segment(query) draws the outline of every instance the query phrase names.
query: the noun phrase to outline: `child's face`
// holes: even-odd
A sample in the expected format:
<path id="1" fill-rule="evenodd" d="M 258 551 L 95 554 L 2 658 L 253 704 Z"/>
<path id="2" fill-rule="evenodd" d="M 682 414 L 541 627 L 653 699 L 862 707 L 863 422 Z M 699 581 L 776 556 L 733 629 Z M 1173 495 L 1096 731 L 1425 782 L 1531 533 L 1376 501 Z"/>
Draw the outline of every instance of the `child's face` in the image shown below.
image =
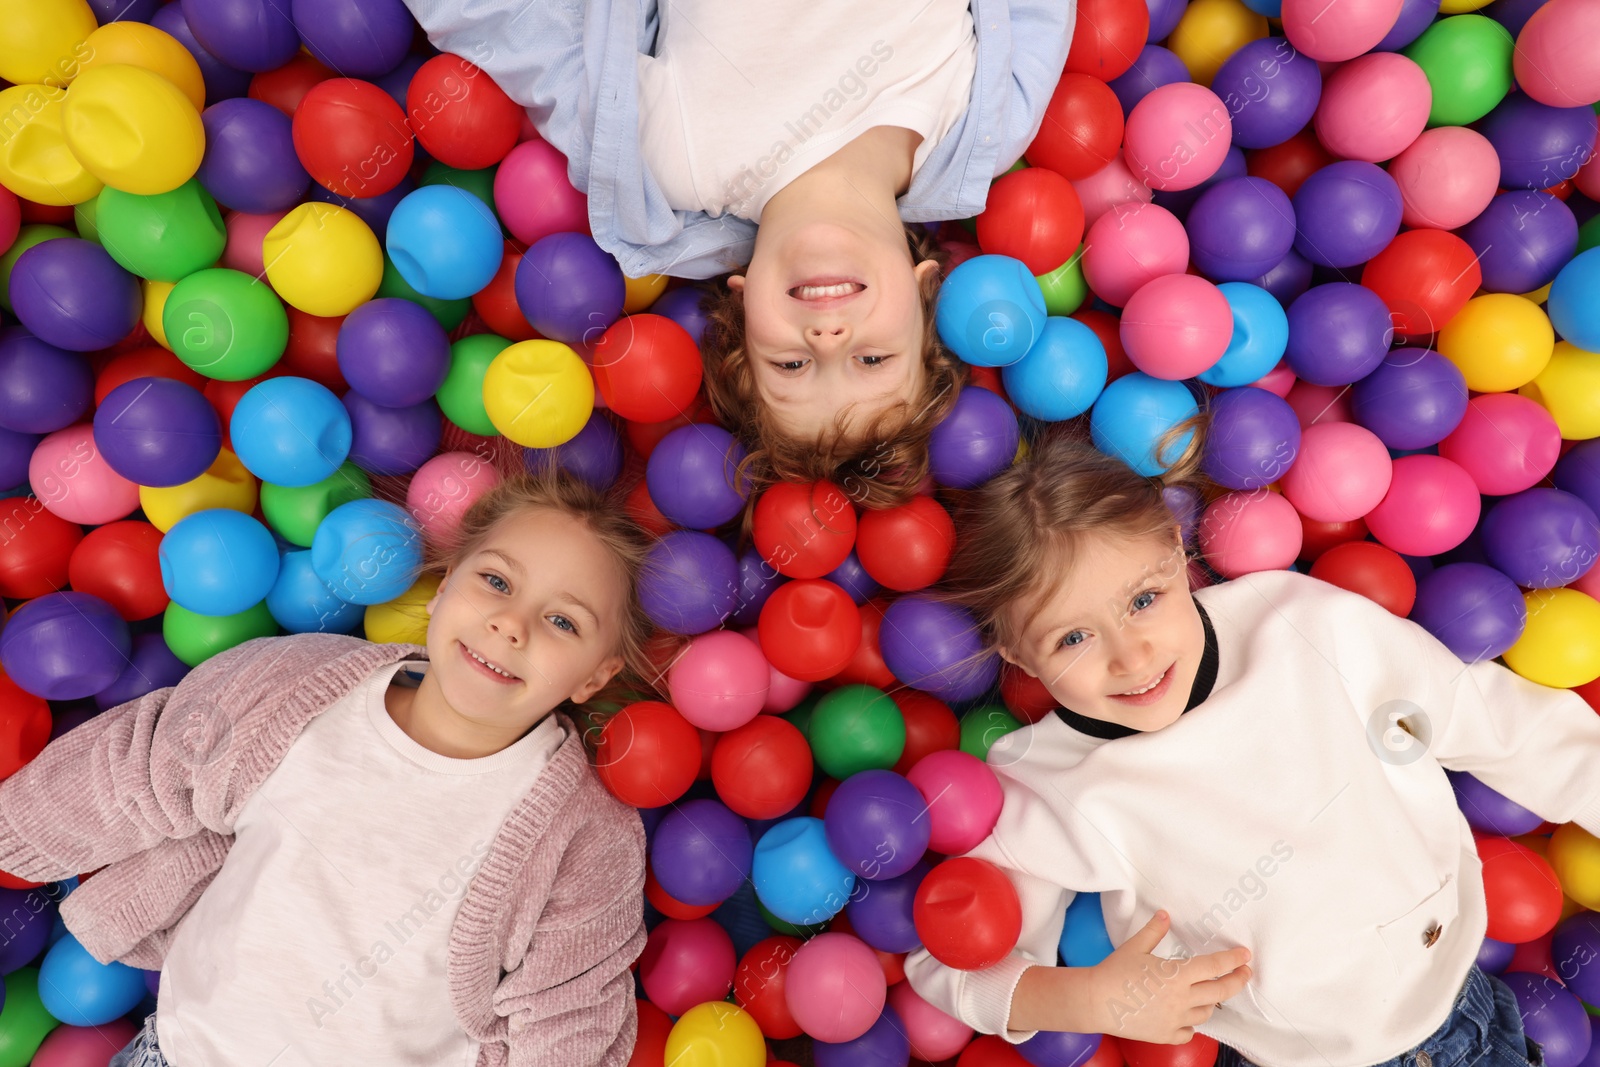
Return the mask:
<path id="1" fill-rule="evenodd" d="M 430 670 L 451 710 L 493 732 L 512 727 L 520 734 L 567 698 L 581 703 L 601 688 L 623 665 L 616 651 L 629 596 L 623 578 L 608 551 L 581 522 L 550 508 L 531 508 L 512 514 L 497 524 L 479 548 L 453 565 L 435 598 L 427 605 L 431 616 L 427 633 Z"/>
<path id="2" fill-rule="evenodd" d="M 1175 721 L 1186 706 L 1204 649 L 1204 628 L 1188 587 L 1186 560 L 1174 529 L 1172 539 L 1149 537 L 1126 542 L 1104 537 L 1086 538 L 1069 577 L 1055 593 L 1042 602 L 1031 620 L 1012 619 L 1022 634 L 1014 646 L 999 649 L 1003 657 L 1043 681 L 1058 703 L 1080 714 L 1143 731 L 1159 730 Z"/>

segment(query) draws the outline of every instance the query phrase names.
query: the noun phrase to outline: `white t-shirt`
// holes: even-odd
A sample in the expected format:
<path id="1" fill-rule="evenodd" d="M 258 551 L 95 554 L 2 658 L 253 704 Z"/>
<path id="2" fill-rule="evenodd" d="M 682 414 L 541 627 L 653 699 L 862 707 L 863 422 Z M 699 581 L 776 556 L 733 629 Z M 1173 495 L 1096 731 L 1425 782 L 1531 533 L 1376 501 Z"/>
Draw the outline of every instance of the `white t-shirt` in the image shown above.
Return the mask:
<path id="1" fill-rule="evenodd" d="M 923 135 L 913 158 L 913 174 L 967 108 L 976 61 L 976 43 L 968 0 L 914 0 L 910 2 L 819 0 L 800 6 L 744 0 L 683 0 L 661 6 L 655 55 L 638 56 L 640 144 L 643 158 L 674 210 L 702 210 L 713 216 L 729 213 L 758 222 L 770 196 L 870 128 L 881 126 L 904 127 Z"/>
<path id="2" fill-rule="evenodd" d="M 430 751 L 407 736 L 388 714 L 383 697 L 397 670 L 416 676 L 428 664 L 414 661 L 387 665 L 310 721 L 284 758 L 239 811 L 234 842 L 221 869 L 179 926 L 161 971 L 156 1037 L 173 1067 L 270 1063 L 275 1067 L 341 1067 L 366 1062 L 395 1067 L 472 1066 L 479 1046 L 462 1030 L 450 1005 L 447 968 L 448 936 L 465 890 L 504 818 L 529 789 L 565 737 L 558 720 L 550 715 L 516 743 L 485 758 L 456 760 Z"/>

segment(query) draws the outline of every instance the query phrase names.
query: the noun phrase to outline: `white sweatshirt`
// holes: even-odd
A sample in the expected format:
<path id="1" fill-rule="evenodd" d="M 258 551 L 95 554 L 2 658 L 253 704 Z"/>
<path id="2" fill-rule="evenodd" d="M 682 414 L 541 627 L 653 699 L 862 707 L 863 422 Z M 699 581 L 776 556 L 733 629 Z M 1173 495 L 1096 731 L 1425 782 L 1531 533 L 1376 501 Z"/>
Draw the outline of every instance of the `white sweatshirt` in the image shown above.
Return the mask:
<path id="1" fill-rule="evenodd" d="M 1418 1045 L 1443 1022 L 1486 934 L 1485 896 L 1472 836 L 1443 770 L 1465 770 L 1554 823 L 1574 822 L 1600 835 L 1600 718 L 1575 694 L 1532 684 L 1492 661 L 1468 666 L 1420 627 L 1355 594 L 1293 572 L 1259 572 L 1196 593 L 1218 636 L 1218 672 L 1210 696 L 1162 730 L 1109 741 L 1086 736 L 1053 715 L 997 740 L 987 756 L 1004 789 L 1004 807 L 994 833 L 970 853 L 1005 868 L 1020 897 L 1024 926 L 1016 949 L 996 966 L 968 973 L 943 966 L 921 948 L 906 959 L 907 976 L 921 997 L 978 1029 L 1018 1043 L 1034 1035 L 1006 1029 L 1014 987 L 1027 967 L 1055 965 L 1064 909 L 1076 891 L 1100 892 L 1110 940 L 1119 945 L 1164 907 L 1173 925 L 1155 954 L 1185 958 L 1244 944 L 1252 952 L 1252 979 L 1198 1030 L 1271 1067 L 1368 1067 Z M 1117 999 L 1130 1014 L 1142 995 L 1128 990 Z M 1394 724 L 1404 714 L 1415 739 Z"/>

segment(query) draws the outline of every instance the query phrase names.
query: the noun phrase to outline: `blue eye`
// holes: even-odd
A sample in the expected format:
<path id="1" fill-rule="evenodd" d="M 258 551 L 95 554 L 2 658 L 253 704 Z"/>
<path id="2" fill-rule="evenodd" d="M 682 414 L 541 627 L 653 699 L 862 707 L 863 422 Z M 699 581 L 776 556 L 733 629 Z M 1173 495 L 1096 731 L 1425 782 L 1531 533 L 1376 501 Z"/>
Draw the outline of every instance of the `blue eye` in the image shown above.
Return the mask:
<path id="1" fill-rule="evenodd" d="M 483 577 L 488 585 L 496 591 L 504 593 L 509 591 L 509 584 L 501 576 L 488 572 L 483 572 L 481 576 Z"/>
<path id="2" fill-rule="evenodd" d="M 560 615 L 547 616 L 558 628 L 570 633 L 577 634 L 578 630 L 576 626 L 571 620 L 564 616 Z"/>
<path id="3" fill-rule="evenodd" d="M 1154 604 L 1159 594 L 1154 591 L 1145 591 L 1137 595 L 1131 603 L 1132 607 L 1135 612 L 1145 610 Z"/>
<path id="4" fill-rule="evenodd" d="M 1072 647 L 1082 643 L 1082 641 L 1087 639 L 1087 635 L 1078 630 L 1074 630 L 1065 635 L 1061 641 L 1061 647 Z"/>

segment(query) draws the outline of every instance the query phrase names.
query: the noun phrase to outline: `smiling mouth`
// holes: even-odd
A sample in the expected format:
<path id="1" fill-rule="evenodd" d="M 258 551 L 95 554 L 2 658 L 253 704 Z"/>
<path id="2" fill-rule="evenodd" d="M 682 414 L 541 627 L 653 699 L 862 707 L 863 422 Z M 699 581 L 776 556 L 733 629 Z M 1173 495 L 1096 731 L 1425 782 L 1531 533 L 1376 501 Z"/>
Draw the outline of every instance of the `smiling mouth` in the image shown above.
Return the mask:
<path id="1" fill-rule="evenodd" d="M 813 279 L 786 291 L 790 297 L 814 305 L 825 305 L 844 301 L 858 295 L 868 287 L 864 283 L 849 279 Z"/>
<path id="2" fill-rule="evenodd" d="M 1117 697 L 1134 697 L 1142 695 L 1158 687 L 1166 678 L 1173 667 L 1169 666 L 1148 683 L 1139 687 L 1113 695 Z"/>
<path id="3" fill-rule="evenodd" d="M 520 678 L 495 662 L 488 659 L 465 644 L 460 644 L 464 658 L 481 672 L 497 681 L 508 684 L 518 682 Z"/>

